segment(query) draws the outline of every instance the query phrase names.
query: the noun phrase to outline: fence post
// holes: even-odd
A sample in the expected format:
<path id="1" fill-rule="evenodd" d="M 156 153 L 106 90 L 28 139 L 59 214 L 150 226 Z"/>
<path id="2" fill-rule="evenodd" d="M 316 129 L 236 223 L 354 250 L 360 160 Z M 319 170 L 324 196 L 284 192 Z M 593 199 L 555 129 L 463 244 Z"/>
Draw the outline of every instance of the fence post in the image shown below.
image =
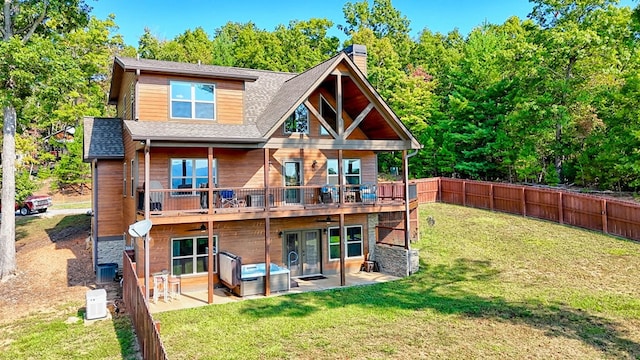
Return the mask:
<path id="1" fill-rule="evenodd" d="M 490 184 L 489 196 L 490 198 L 490 210 L 493 211 L 494 209 L 494 204 L 493 191 L 494 187 L 493 184 Z"/>
<path id="2" fill-rule="evenodd" d="M 466 181 L 463 180 L 462 183 L 462 198 L 463 206 L 466 206 Z"/>
<path id="3" fill-rule="evenodd" d="M 526 217 L 526 206 L 525 191 L 525 187 L 522 187 L 521 190 L 521 195 L 522 213 L 523 217 Z"/>
<path id="4" fill-rule="evenodd" d="M 603 233 L 608 234 L 608 222 L 607 207 L 607 203 L 606 199 L 602 199 L 601 202 L 601 211 L 602 219 Z"/>
<path id="5" fill-rule="evenodd" d="M 558 220 L 559 224 L 563 224 L 563 194 L 562 192 L 558 192 L 559 196 L 558 205 Z"/>
<path id="6" fill-rule="evenodd" d="M 441 199 L 441 177 L 438 177 L 437 180 L 437 202 L 442 202 Z"/>

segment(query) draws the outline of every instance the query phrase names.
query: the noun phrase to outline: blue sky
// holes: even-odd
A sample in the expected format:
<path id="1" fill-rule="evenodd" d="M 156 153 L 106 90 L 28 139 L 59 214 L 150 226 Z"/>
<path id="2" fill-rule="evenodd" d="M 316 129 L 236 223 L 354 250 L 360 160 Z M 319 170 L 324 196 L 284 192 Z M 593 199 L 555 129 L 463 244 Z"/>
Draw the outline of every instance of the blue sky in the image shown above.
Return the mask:
<path id="1" fill-rule="evenodd" d="M 334 23 L 334 27 L 330 35 L 338 36 L 342 41 L 346 38 L 336 29 L 335 24 L 344 24 L 343 7 L 346 1 L 340 0 L 301 1 L 285 0 L 200 0 L 99 0 L 85 0 L 93 9 L 93 16 L 103 19 L 110 13 L 115 14 L 117 23 L 126 43 L 135 46 L 147 26 L 154 35 L 162 39 L 171 39 L 188 29 L 193 29 L 199 26 L 212 36 L 215 30 L 230 21 L 245 23 L 252 20 L 259 28 L 271 31 L 279 24 L 288 24 L 290 20 L 307 20 L 313 17 L 331 19 Z M 392 5 L 411 21 L 411 35 L 415 37 L 426 27 L 434 32 L 446 33 L 456 28 L 464 35 L 468 34 L 473 28 L 485 22 L 499 24 L 514 15 L 524 19 L 533 7 L 528 0 L 392 0 Z M 631 0 L 623 0 L 620 4 L 634 6 L 638 3 Z"/>

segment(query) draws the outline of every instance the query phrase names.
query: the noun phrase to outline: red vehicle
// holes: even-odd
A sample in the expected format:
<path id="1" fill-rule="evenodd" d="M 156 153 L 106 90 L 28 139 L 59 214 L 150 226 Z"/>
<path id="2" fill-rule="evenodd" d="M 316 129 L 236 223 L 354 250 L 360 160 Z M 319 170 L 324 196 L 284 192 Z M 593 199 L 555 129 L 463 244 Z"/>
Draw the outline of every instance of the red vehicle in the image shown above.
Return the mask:
<path id="1" fill-rule="evenodd" d="M 48 207 L 52 206 L 52 198 L 47 195 L 33 195 L 27 197 L 22 203 L 16 202 L 15 205 L 15 211 L 19 211 L 21 215 L 25 216 L 32 213 L 42 213 L 47 211 Z"/>

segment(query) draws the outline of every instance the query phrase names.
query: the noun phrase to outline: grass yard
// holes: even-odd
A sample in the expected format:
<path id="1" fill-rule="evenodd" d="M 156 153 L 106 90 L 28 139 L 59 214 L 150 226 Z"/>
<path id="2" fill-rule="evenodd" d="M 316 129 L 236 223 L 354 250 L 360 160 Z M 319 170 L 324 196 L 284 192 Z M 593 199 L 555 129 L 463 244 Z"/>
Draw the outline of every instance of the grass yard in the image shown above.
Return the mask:
<path id="1" fill-rule="evenodd" d="M 135 359 L 137 354 L 134 335 L 129 316 L 116 314 L 112 319 L 95 322 L 85 325 L 83 319 L 86 292 L 96 279 L 92 269 L 91 250 L 86 247 L 85 240 L 90 229 L 90 217 L 82 214 L 50 217 L 16 217 L 16 239 L 18 273 L 16 277 L 0 283 L 0 359 Z"/>
<path id="2" fill-rule="evenodd" d="M 424 358 L 443 359 L 493 358 L 615 359 L 640 359 L 640 244 L 551 223 L 498 213 L 442 204 L 430 204 L 421 206 L 420 217 L 434 216 L 436 224 L 431 228 L 422 220 L 421 241 L 413 246 L 420 249 L 421 270 L 413 276 L 391 283 L 285 296 L 157 314 L 156 318 L 162 321 L 161 335 L 171 359 L 334 359 Z"/>
<path id="3" fill-rule="evenodd" d="M 0 359 L 135 359 L 134 336 L 128 316 L 117 317 L 112 320 L 97 321 L 86 326 L 82 320 L 83 314 L 77 311 L 85 304 L 77 303 L 70 303 L 45 312 L 36 313 L 14 322 L 0 325 Z"/>

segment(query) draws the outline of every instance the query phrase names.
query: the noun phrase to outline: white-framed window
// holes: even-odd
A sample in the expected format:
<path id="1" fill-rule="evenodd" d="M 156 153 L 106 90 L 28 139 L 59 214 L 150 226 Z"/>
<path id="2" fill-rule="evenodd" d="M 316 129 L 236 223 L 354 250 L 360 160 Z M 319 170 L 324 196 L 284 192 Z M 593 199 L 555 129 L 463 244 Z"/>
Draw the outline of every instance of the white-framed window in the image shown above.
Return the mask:
<path id="1" fill-rule="evenodd" d="M 337 123 L 337 112 L 329 102 L 321 95 L 320 96 L 319 105 L 320 113 L 323 119 L 331 126 L 334 131 L 336 131 Z M 329 133 L 325 127 L 321 125 L 320 128 L 320 135 L 329 135 Z"/>
<path id="2" fill-rule="evenodd" d="M 171 113 L 171 118 L 194 119 L 215 120 L 215 84 L 176 81 L 170 81 L 171 103 L 170 109 Z"/>
<path id="3" fill-rule="evenodd" d="M 187 275 L 208 273 L 208 237 L 184 237 L 182 238 L 171 238 L 171 275 Z M 212 251 L 213 259 L 213 272 L 217 274 L 217 261 L 218 237 L 214 235 L 213 240 L 213 247 Z"/>
<path id="4" fill-rule="evenodd" d="M 171 158 L 170 163 L 171 189 L 196 189 L 202 186 L 207 188 L 208 180 L 208 160 L 205 158 Z M 213 185 L 217 184 L 217 163 L 216 159 L 213 159 L 212 167 L 213 171 Z M 172 192 L 173 196 L 197 195 L 197 192 L 193 191 Z"/>
<path id="5" fill-rule="evenodd" d="M 361 225 L 355 225 L 351 226 L 345 226 L 344 230 L 345 258 L 354 258 L 363 256 L 363 229 Z M 328 229 L 328 237 L 329 261 L 340 260 L 340 254 L 339 227 L 332 227 Z"/>
<path id="6" fill-rule="evenodd" d="M 288 117 L 284 124 L 284 134 L 298 133 L 309 134 L 309 117 L 308 110 L 304 104 L 301 104 L 294 112 L 291 116 Z"/>
<path id="7" fill-rule="evenodd" d="M 361 163 L 360 159 L 343 159 L 343 170 L 345 178 L 345 185 L 356 185 L 361 184 Z M 327 184 L 338 185 L 339 181 L 338 168 L 338 159 L 327 159 Z"/>

